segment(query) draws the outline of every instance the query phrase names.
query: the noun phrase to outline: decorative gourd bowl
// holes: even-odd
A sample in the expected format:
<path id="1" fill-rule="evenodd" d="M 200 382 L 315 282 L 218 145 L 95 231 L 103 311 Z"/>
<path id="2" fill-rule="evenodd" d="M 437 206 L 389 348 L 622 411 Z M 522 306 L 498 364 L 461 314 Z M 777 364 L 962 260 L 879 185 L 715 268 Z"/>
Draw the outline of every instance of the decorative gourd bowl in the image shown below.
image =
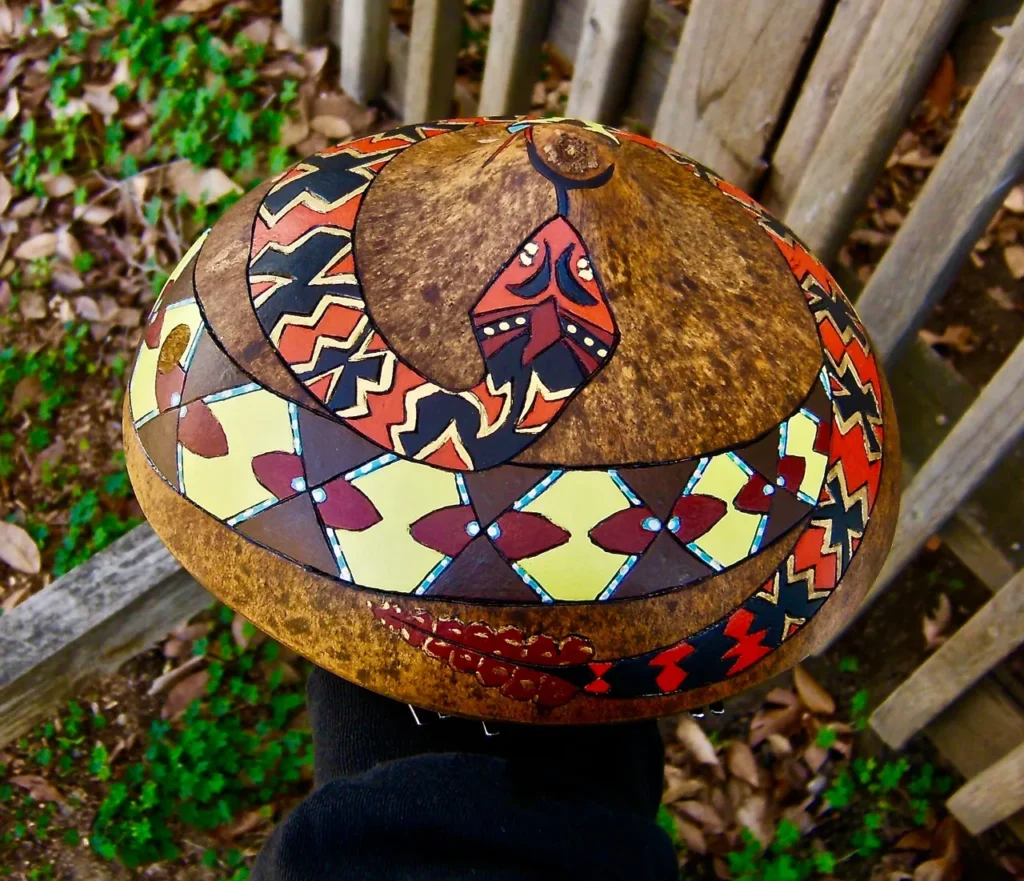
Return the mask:
<path id="1" fill-rule="evenodd" d="M 266 632 L 339 676 L 397 699 L 445 713 L 542 723 L 602 722 L 664 715 L 716 701 L 771 676 L 825 645 L 857 608 L 890 546 L 898 503 L 899 441 L 888 388 L 862 324 L 830 275 L 793 234 L 745 194 L 694 161 L 641 135 L 568 119 L 468 119 L 409 126 L 326 149 L 259 186 L 231 208 L 183 257 L 152 310 L 132 373 L 124 413 L 126 450 L 132 482 L 152 527 L 199 582 Z"/>

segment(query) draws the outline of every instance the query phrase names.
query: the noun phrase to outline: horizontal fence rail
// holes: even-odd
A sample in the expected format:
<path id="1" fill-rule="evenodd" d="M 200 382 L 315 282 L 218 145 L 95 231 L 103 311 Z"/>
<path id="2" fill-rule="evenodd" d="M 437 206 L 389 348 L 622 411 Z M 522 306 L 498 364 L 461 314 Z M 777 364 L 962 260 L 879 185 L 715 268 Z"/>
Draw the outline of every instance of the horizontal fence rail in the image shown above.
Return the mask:
<path id="1" fill-rule="evenodd" d="M 181 567 L 148 525 L 142 525 L 0 618 L 0 747 L 29 730 L 38 720 L 61 702 L 77 694 L 82 684 L 97 673 L 110 672 L 163 637 L 178 624 L 212 603 L 212 597 Z"/>

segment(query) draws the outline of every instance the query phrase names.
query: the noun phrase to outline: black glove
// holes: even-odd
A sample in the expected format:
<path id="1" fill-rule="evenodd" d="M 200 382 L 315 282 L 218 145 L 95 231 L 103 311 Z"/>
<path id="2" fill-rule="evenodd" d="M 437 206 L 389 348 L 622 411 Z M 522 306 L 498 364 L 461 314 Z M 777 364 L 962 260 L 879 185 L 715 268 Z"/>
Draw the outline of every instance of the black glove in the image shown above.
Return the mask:
<path id="1" fill-rule="evenodd" d="M 490 879 L 581 878 L 676 879 L 679 873 L 671 842 L 654 821 L 662 789 L 663 747 L 655 722 L 602 726 L 549 727 L 500 724 L 492 737 L 480 722 L 438 716 L 379 696 L 317 668 L 310 677 L 307 692 L 315 755 L 315 791 L 274 830 L 257 861 L 251 881 L 340 881 L 344 879 Z"/>

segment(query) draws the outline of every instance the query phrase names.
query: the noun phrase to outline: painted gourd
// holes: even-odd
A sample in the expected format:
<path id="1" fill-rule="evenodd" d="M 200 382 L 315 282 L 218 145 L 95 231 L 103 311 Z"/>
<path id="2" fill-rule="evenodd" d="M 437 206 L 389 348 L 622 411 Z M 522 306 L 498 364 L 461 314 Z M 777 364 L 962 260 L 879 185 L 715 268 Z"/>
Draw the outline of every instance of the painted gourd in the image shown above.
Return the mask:
<path id="1" fill-rule="evenodd" d="M 793 234 L 749 197 L 694 161 L 641 135 L 575 120 L 469 119 L 410 126 L 344 143 L 304 160 L 243 198 L 184 255 L 152 310 L 125 398 L 125 437 L 130 473 L 147 518 L 175 555 L 211 591 L 277 639 L 345 678 L 398 699 L 444 712 L 545 723 L 609 721 L 667 714 L 721 699 L 787 667 L 821 646 L 852 615 L 889 550 L 897 510 L 898 437 L 888 389 L 862 324 L 830 275 Z"/>

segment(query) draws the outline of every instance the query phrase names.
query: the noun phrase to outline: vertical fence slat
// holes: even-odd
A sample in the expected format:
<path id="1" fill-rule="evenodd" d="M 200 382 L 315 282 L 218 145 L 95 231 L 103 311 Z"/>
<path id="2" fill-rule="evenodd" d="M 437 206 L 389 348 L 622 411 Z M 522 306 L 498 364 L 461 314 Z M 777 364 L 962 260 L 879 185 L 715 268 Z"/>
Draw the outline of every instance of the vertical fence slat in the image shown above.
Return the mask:
<path id="1" fill-rule="evenodd" d="M 487 116 L 499 116 L 527 113 L 530 108 L 533 87 L 539 76 L 541 48 L 547 31 L 551 9 L 550 0 L 495 0 L 479 105 L 479 114 Z"/>
<path id="2" fill-rule="evenodd" d="M 390 21 L 388 0 L 344 0 L 341 12 L 340 54 L 341 58 L 341 88 L 358 102 L 365 104 L 380 97 L 386 79 L 388 36 Z"/>
<path id="3" fill-rule="evenodd" d="M 589 0 L 583 19 L 583 26 L 574 64 L 574 73 L 566 111 L 567 116 L 595 120 L 608 123 L 615 122 L 627 96 L 627 89 L 633 78 L 633 68 L 642 36 L 648 4 L 647 0 Z"/>
<path id="4" fill-rule="evenodd" d="M 1021 342 L 938 448 L 917 473 L 903 496 L 894 541 L 886 562 L 863 604 L 862 609 L 880 594 L 926 541 L 972 492 L 990 469 L 1024 433 L 1024 342 Z"/>
<path id="5" fill-rule="evenodd" d="M 976 835 L 1009 817 L 1024 806 L 1024 743 L 960 788 L 946 803 L 950 811 L 970 833 Z"/>
<path id="6" fill-rule="evenodd" d="M 782 14 L 775 0 L 694 0 L 687 16 L 655 124 L 654 137 L 696 158 L 739 186 L 750 188 L 764 170 L 763 153 L 776 125 L 804 53 L 824 6 L 822 0 L 789 0 Z"/>
<path id="7" fill-rule="evenodd" d="M 445 117 L 449 114 L 453 96 L 457 56 L 461 36 L 463 0 L 416 0 L 413 13 L 403 117 L 407 122 L 416 123 Z"/>
<path id="8" fill-rule="evenodd" d="M 282 0 L 281 22 L 286 32 L 300 45 L 308 45 L 322 38 L 327 33 L 330 0 Z"/>
<path id="9" fill-rule="evenodd" d="M 999 662 L 1024 641 L 1024 572 L 1019 572 L 1005 585 L 880 705 L 871 718 L 871 726 L 891 748 L 899 749 Z"/>
<path id="10" fill-rule="evenodd" d="M 969 102 L 953 136 L 898 233 L 857 302 L 857 310 L 870 331 L 878 354 L 887 361 L 922 323 L 934 301 L 944 293 L 1005 196 L 1024 171 L 1024 11 L 1020 12 Z"/>
<path id="11" fill-rule="evenodd" d="M 847 80 L 858 51 L 883 0 L 839 0 L 799 93 L 798 99 L 771 158 L 770 177 L 760 200 L 771 210 L 781 216 L 794 195 L 801 176 Z"/>
<path id="12" fill-rule="evenodd" d="M 968 0 L 884 0 L 863 42 L 843 90 L 805 170 L 784 219 L 824 261 L 831 260 L 841 244 L 856 213 L 861 209 L 878 175 L 902 131 L 905 122 L 922 93 Z"/>

